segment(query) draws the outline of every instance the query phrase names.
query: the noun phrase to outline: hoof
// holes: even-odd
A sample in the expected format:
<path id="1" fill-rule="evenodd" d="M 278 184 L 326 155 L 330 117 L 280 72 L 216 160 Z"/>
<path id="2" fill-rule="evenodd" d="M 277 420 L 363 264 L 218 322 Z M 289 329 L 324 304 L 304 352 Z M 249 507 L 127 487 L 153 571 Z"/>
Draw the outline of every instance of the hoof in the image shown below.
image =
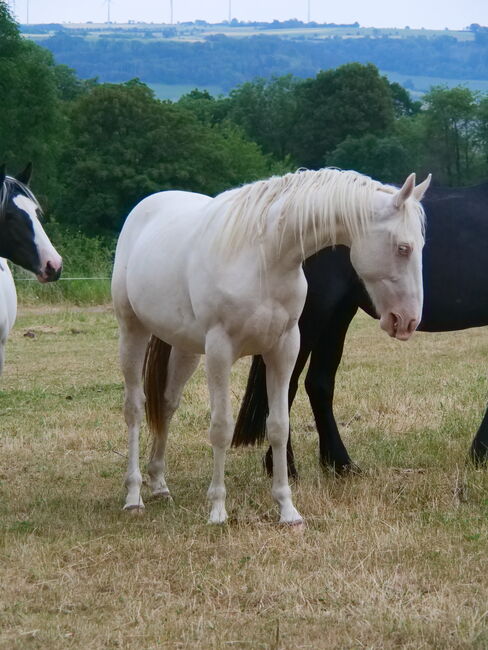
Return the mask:
<path id="1" fill-rule="evenodd" d="M 288 532 L 288 531 L 294 534 L 299 534 L 304 532 L 305 528 L 305 523 L 302 519 L 290 522 L 280 522 L 281 527 Z"/>
<path id="2" fill-rule="evenodd" d="M 362 474 L 361 468 L 352 461 L 338 462 L 331 461 L 326 459 L 320 459 L 320 463 L 323 470 L 328 471 L 332 470 L 335 475 L 339 477 L 353 475 L 358 475 Z"/>
<path id="3" fill-rule="evenodd" d="M 135 517 L 144 515 L 145 511 L 145 507 L 144 506 L 134 505 L 130 505 L 128 506 L 124 506 L 123 511 L 127 513 L 131 516 Z"/>
<path id="4" fill-rule="evenodd" d="M 211 512 L 207 523 L 211 525 L 222 525 L 226 523 L 228 518 L 225 509 L 220 509 L 214 512 Z"/>
<path id="5" fill-rule="evenodd" d="M 173 502 L 173 499 L 169 491 L 170 490 L 162 490 L 164 491 L 153 492 L 151 495 L 151 500 L 157 500 L 162 501 Z"/>
<path id="6" fill-rule="evenodd" d="M 362 471 L 360 467 L 354 463 L 350 462 L 352 463 L 344 465 L 335 468 L 335 473 L 339 476 L 361 475 Z"/>

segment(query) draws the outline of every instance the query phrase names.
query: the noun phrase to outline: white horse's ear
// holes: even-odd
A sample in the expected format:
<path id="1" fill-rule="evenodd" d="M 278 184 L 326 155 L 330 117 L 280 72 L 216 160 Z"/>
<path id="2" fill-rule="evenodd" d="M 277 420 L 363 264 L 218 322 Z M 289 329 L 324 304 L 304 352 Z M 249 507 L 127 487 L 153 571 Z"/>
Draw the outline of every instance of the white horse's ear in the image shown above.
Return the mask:
<path id="1" fill-rule="evenodd" d="M 402 207 L 407 200 L 414 193 L 415 187 L 416 176 L 413 171 L 407 178 L 402 187 L 393 197 L 393 202 L 394 206 L 398 209 Z"/>
<path id="2" fill-rule="evenodd" d="M 417 201 L 421 201 L 430 185 L 432 177 L 432 173 L 429 173 L 425 180 L 421 183 L 415 187 L 413 195 Z"/>

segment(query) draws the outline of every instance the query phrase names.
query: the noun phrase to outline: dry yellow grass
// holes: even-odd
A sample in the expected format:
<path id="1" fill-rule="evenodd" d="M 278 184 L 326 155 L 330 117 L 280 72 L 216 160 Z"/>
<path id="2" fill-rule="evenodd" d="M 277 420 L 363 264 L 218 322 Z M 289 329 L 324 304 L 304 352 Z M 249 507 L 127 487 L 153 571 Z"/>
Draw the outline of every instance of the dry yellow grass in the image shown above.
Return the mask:
<path id="1" fill-rule="evenodd" d="M 316 458 L 317 440 L 307 399 L 301 391 L 293 412 L 294 442 L 301 479 L 294 488 L 297 505 L 308 523 L 301 535 L 276 525 L 277 513 L 260 466 L 261 450 L 234 450 L 229 453 L 227 475 L 230 523 L 222 527 L 208 527 L 205 494 L 211 474 L 211 453 L 205 437 L 208 418 L 207 390 L 201 368 L 194 378 L 175 421 L 168 449 L 168 481 L 175 505 L 148 501 L 145 517 L 134 518 L 122 513 L 126 442 L 122 413 L 122 383 L 118 368 L 116 323 L 110 310 L 23 310 L 11 339 L 0 394 L 0 518 L 1 534 L 0 647 L 5 648 L 266 648 L 270 649 L 321 648 L 488 648 L 488 481 L 486 473 L 466 465 L 467 448 L 482 416 L 486 398 L 487 329 L 440 335 L 417 334 L 407 346 L 389 340 L 372 320 L 360 315 L 353 323 L 338 381 L 336 410 L 347 445 L 364 474 L 339 480 L 320 471 Z M 236 365 L 233 387 L 236 406 L 244 388 L 248 361 Z M 143 432 L 142 454 L 147 453 L 147 432 Z"/>

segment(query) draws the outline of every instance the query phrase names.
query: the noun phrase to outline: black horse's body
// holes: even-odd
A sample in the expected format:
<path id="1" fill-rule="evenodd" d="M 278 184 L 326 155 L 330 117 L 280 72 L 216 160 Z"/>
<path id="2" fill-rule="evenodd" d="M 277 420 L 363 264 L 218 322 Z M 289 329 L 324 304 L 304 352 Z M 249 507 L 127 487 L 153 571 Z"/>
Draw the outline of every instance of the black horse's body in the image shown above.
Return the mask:
<path id="1" fill-rule="evenodd" d="M 427 217 L 426 240 L 423 256 L 424 308 L 419 330 L 437 332 L 456 330 L 488 325 L 488 183 L 474 187 L 457 189 L 432 188 L 423 202 Z M 300 321 L 301 347 L 290 385 L 289 402 L 291 407 L 297 390 L 299 377 L 307 361 L 311 357 L 305 384 L 315 418 L 320 442 L 320 459 L 323 464 L 333 466 L 339 472 L 350 469 L 352 462 L 340 437 L 333 411 L 335 375 L 342 356 L 344 340 L 351 320 L 359 307 L 374 317 L 374 308 L 349 259 L 349 250 L 343 247 L 325 249 L 306 261 L 304 268 L 308 283 L 308 295 Z M 267 404 L 264 362 L 261 357 L 254 357 L 245 395 L 237 423 L 233 444 L 252 444 L 264 438 Z M 488 409 L 471 446 L 471 457 L 481 463 L 488 458 Z M 290 441 L 288 450 L 289 472 L 296 474 Z M 267 468 L 271 471 L 271 458 L 268 453 L 266 460 Z"/>

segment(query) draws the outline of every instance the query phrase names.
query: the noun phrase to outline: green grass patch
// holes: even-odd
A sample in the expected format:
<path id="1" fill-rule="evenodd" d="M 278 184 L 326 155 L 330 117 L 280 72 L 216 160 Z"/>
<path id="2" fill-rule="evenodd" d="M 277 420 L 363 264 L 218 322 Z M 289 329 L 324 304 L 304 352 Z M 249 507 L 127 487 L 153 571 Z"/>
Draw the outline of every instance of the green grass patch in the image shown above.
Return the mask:
<path id="1" fill-rule="evenodd" d="M 29 273 L 18 267 L 13 268 L 19 302 L 28 305 L 65 303 L 79 305 L 93 305 L 107 303 L 111 299 L 110 284 L 115 246 L 115 242 L 106 241 L 99 238 L 90 238 L 80 233 L 67 231 L 48 225 L 46 229 L 54 245 L 63 258 L 63 271 L 60 279 L 56 283 L 41 284 Z"/>

